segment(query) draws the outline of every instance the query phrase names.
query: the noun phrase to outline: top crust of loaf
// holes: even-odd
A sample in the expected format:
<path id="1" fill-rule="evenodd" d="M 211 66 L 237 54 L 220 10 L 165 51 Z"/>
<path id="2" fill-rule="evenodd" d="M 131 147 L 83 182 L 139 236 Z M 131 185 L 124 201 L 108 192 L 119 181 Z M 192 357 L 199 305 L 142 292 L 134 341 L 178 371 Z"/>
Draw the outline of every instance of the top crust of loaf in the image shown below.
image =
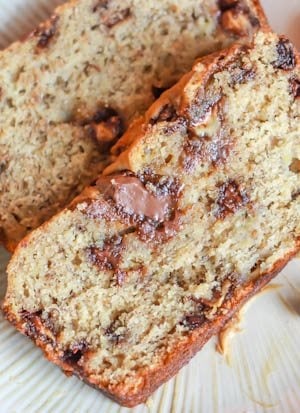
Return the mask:
<path id="1" fill-rule="evenodd" d="M 299 101 L 300 57 L 289 41 L 270 32 L 259 32 L 252 44 L 234 46 L 228 50 L 203 58 L 176 86 L 164 93 L 145 115 L 130 128 L 123 140 L 124 147 L 128 147 L 106 171 L 107 177 L 99 178 L 95 185 L 86 189 L 70 206 L 21 242 L 8 268 L 9 284 L 4 306 L 7 317 L 22 332 L 30 336 L 44 351 L 47 357 L 67 372 L 76 374 L 121 404 L 132 406 L 142 402 L 162 383 L 173 375 L 223 326 L 245 301 L 267 283 L 300 250 L 299 201 L 300 188 Z M 35 305 L 44 298 L 38 291 L 40 279 L 49 277 L 53 289 L 59 276 L 58 266 L 52 276 L 46 273 L 48 249 L 63 248 L 65 243 L 67 249 L 64 253 L 76 253 L 84 250 L 78 261 L 89 260 L 88 274 L 94 272 L 100 290 L 117 298 L 131 291 L 128 287 L 142 285 L 141 293 L 147 298 L 147 289 L 156 280 L 158 285 L 169 286 L 170 295 L 184 284 L 187 292 L 176 304 L 188 309 L 167 334 L 170 340 L 164 354 L 160 353 L 150 366 L 136 364 L 132 376 L 122 375 L 123 366 L 112 371 L 110 377 L 98 375 L 92 368 L 93 353 L 84 341 L 71 347 L 69 342 L 53 336 Z M 201 270 L 189 265 L 188 257 L 193 257 L 192 263 L 205 264 L 210 252 L 199 247 L 212 233 L 216 238 L 208 247 L 213 251 L 212 275 L 208 266 L 204 268 L 205 279 L 195 282 L 184 272 L 185 281 L 175 272 L 185 266 L 188 272 Z M 150 267 L 126 270 L 120 264 L 128 248 L 131 255 L 142 250 L 155 254 Z M 105 326 L 102 338 L 111 342 L 110 353 L 124 344 L 126 353 L 131 350 L 123 331 L 116 333 L 111 323 Z M 261 111 L 250 107 L 253 132 L 258 134 L 247 141 L 241 125 L 248 112 L 242 108 L 257 98 Z M 59 232 L 67 220 L 70 224 L 71 242 Z M 220 282 L 215 296 L 200 288 Z M 193 250 L 185 250 L 190 234 L 197 237 Z M 66 283 L 74 280 L 74 274 L 63 266 Z M 56 299 L 69 287 L 57 284 Z M 236 124 L 229 129 L 218 130 L 221 122 Z M 217 266 L 230 264 L 228 256 L 236 264 L 219 270 Z M 30 268 L 37 273 L 37 279 L 30 278 Z M 260 164 L 265 175 L 255 173 Z M 34 283 L 30 289 L 23 287 L 29 281 Z M 77 285 L 79 295 L 85 280 Z M 251 162 L 244 164 L 245 151 Z M 128 186 L 131 198 L 125 203 Z M 147 203 L 135 202 L 136 195 Z M 199 314 L 192 309 L 200 303 Z M 50 268 L 56 265 L 51 256 Z M 157 273 L 152 273 L 154 265 L 158 266 Z M 278 110 L 272 118 L 270 110 Z M 217 311 L 209 314 L 212 305 Z M 172 282 L 178 276 L 178 284 Z M 53 255 L 57 260 L 59 251 Z M 129 241 L 123 245 L 123 238 Z"/>
<path id="2" fill-rule="evenodd" d="M 176 82 L 191 66 L 196 57 L 226 46 L 234 41 L 248 39 L 256 29 L 267 24 L 259 3 L 251 0 L 228 1 L 206 0 L 172 0 L 146 2 L 138 0 L 76 0 L 67 3 L 56 10 L 52 18 L 42 24 L 23 42 L 15 43 L 0 53 L 0 158 L 0 238 L 9 249 L 13 250 L 22 237 L 56 213 L 73 199 L 85 186 L 89 185 L 110 161 L 109 149 L 121 135 L 131 119 L 143 112 L 162 91 Z"/>

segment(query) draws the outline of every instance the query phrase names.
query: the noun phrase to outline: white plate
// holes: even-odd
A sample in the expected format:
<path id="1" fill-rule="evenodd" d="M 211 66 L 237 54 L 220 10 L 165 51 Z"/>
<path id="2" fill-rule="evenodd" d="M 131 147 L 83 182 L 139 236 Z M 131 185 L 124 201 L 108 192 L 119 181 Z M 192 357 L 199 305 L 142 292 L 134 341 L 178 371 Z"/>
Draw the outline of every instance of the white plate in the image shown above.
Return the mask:
<path id="1" fill-rule="evenodd" d="M 230 342 L 230 361 L 215 351 L 216 339 L 212 339 L 198 355 L 172 380 L 158 390 L 149 400 L 147 404 L 133 409 L 133 413 L 263 413 L 300 413 L 300 260 L 294 260 L 273 283 L 274 287 L 255 298 L 250 304 L 242 322 L 242 332 L 235 335 Z M 67 378 L 59 370 L 44 359 L 40 350 L 34 347 L 31 341 L 17 333 L 0 315 L 0 413 L 44 413 L 48 412 L 63 413 L 111 413 L 118 412 L 123 413 L 131 411 L 119 406 L 75 378 Z M 27 33 L 40 21 L 62 0 L 0 0 L 0 48 Z M 300 48 L 300 0 L 262 0 L 275 30 L 289 35 Z M 5 267 L 9 255 L 0 250 L 0 300 L 4 296 L 5 286 Z"/>

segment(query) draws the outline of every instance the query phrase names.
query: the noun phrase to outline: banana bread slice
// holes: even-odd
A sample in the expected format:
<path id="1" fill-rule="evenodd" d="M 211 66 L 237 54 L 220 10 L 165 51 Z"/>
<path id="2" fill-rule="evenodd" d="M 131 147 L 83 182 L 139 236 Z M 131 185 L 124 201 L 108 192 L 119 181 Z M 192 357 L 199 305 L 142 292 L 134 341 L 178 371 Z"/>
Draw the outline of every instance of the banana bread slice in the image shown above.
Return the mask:
<path id="1" fill-rule="evenodd" d="M 135 136 L 135 142 L 105 171 L 111 175 L 102 176 L 67 208 L 21 241 L 8 267 L 8 288 L 4 308 L 7 318 L 21 331 L 43 349 L 48 359 L 60 366 L 67 373 L 74 373 L 123 405 L 132 406 L 142 402 L 162 383 L 168 379 L 198 351 L 211 335 L 217 332 L 243 303 L 271 279 L 300 249 L 300 129 L 300 80 L 299 57 L 288 39 L 269 33 L 260 32 L 250 46 L 236 46 L 200 60 L 178 84 L 161 96 L 139 123 L 128 130 L 127 137 Z"/>
<path id="2" fill-rule="evenodd" d="M 191 69 L 194 59 L 210 51 L 221 48 L 237 39 L 247 39 L 261 25 L 265 25 L 265 19 L 257 0 L 222 1 L 212 0 L 154 0 L 150 1 L 132 0 L 74 0 L 57 9 L 52 19 L 42 25 L 23 43 L 17 43 L 0 53 L 0 238 L 11 251 L 24 235 L 39 225 L 67 204 L 100 173 L 109 160 L 108 149 L 121 135 L 129 120 L 137 114 L 142 113 L 162 90 L 177 81 L 182 74 Z"/>

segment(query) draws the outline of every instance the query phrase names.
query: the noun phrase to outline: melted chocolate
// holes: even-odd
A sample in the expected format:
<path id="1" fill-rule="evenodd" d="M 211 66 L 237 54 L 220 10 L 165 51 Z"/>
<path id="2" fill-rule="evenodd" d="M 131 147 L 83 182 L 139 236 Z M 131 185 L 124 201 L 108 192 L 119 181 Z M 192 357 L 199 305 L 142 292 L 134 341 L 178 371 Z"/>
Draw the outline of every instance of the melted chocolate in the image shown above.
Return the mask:
<path id="1" fill-rule="evenodd" d="M 300 172 L 300 159 L 294 158 L 291 163 L 289 167 L 290 171 L 294 173 L 299 174 Z"/>
<path id="2" fill-rule="evenodd" d="M 205 121 L 205 120 L 214 107 L 221 100 L 222 96 L 221 92 L 218 93 L 207 90 L 204 95 L 202 90 L 200 90 L 193 101 L 189 109 L 188 113 L 190 120 L 192 126 L 194 126 Z"/>
<path id="3" fill-rule="evenodd" d="M 57 23 L 59 19 L 59 17 L 57 16 L 53 16 L 50 21 L 50 23 L 49 27 L 42 25 L 37 29 L 35 30 L 34 35 L 38 37 L 39 39 L 37 44 L 38 48 L 42 49 L 47 47 L 50 41 L 54 36 L 57 30 Z"/>
<path id="4" fill-rule="evenodd" d="M 118 112 L 114 109 L 110 107 L 103 107 L 99 108 L 93 116 L 87 116 L 79 111 L 76 112 L 73 118 L 73 122 L 81 126 L 85 126 L 90 136 L 97 141 L 100 151 L 106 151 L 115 144 L 117 140 L 121 137 L 125 130 L 124 122 L 122 118 Z"/>
<path id="5" fill-rule="evenodd" d="M 163 106 L 162 106 L 159 112 L 150 120 L 150 124 L 153 124 L 151 125 L 161 122 L 171 122 L 176 120 L 178 116 L 177 115 L 175 107 L 171 104 L 167 104 Z"/>
<path id="6" fill-rule="evenodd" d="M 88 248 L 87 253 L 88 251 L 88 256 L 92 263 L 96 265 L 102 270 L 117 270 L 120 262 L 121 257 L 121 253 L 123 249 L 122 242 L 123 240 L 121 236 L 116 236 L 106 241 L 101 249 L 95 246 Z"/>
<path id="7" fill-rule="evenodd" d="M 84 354 L 88 349 L 88 345 L 87 345 L 86 341 L 83 340 L 78 343 L 73 345 L 70 349 L 65 350 L 63 355 L 61 358 L 63 362 L 73 365 L 73 364 L 77 364 Z"/>
<path id="8" fill-rule="evenodd" d="M 161 176 L 154 174 L 149 170 L 145 170 L 143 174 L 136 176 L 130 172 L 125 172 L 121 175 L 109 176 L 101 176 L 95 184 L 104 195 L 104 199 L 94 200 L 87 199 L 84 211 L 88 216 L 94 219 L 105 219 L 109 221 L 120 220 L 129 227 L 122 233 L 136 232 L 143 241 L 153 241 L 156 243 L 165 241 L 173 237 L 177 232 L 180 226 L 180 213 L 177 209 L 178 200 L 182 187 L 177 179 Z M 107 270 L 109 265 L 113 268 L 112 260 L 104 257 L 102 252 L 91 250 L 95 264 L 98 256 L 99 263 L 104 260 Z M 124 277 L 124 274 L 117 275 L 121 281 Z"/>
<path id="9" fill-rule="evenodd" d="M 139 179 L 133 176 L 117 175 L 119 176 L 105 177 L 106 178 L 101 177 L 97 182 L 96 186 L 103 191 L 105 196 L 111 198 L 115 203 L 117 205 L 122 208 L 125 213 L 129 215 L 135 215 L 141 217 L 146 217 L 152 219 L 152 220 L 161 222 L 165 220 L 172 205 L 172 201 L 169 194 L 159 194 L 158 196 L 148 191 Z"/>
<path id="10" fill-rule="evenodd" d="M 230 32 L 234 35 L 239 36 L 244 36 L 248 34 L 255 28 L 260 27 L 260 23 L 257 17 L 253 14 L 248 6 L 245 1 L 239 0 L 238 1 L 232 0 L 219 0 L 219 7 L 221 12 L 220 19 L 220 23 L 222 27 L 225 31 Z M 245 17 L 250 23 L 250 25 L 244 25 L 244 19 L 239 20 L 240 15 Z"/>
<path id="11" fill-rule="evenodd" d="M 109 339 L 111 341 L 116 344 L 120 344 L 126 340 L 126 334 L 122 333 L 122 334 L 116 332 L 117 330 L 120 326 L 117 320 L 115 320 L 115 321 L 111 323 L 104 333 Z"/>
<path id="12" fill-rule="evenodd" d="M 220 10 L 223 12 L 233 8 L 237 6 L 239 2 L 239 0 L 220 0 L 218 1 Z"/>
<path id="13" fill-rule="evenodd" d="M 280 39 L 276 47 L 277 55 L 277 60 L 272 63 L 274 67 L 279 69 L 286 70 L 290 70 L 296 67 L 296 60 L 292 44 L 291 43 L 288 39 Z"/>
<path id="14" fill-rule="evenodd" d="M 146 220 L 138 226 L 138 234 L 140 238 L 144 241 L 152 241 L 158 243 L 165 242 L 172 238 L 176 235 L 180 228 L 181 222 L 180 217 L 181 217 L 178 211 L 170 220 L 162 223 L 158 224 L 150 220 Z"/>
<path id="15" fill-rule="evenodd" d="M 92 9 L 94 13 L 98 11 L 100 11 L 101 15 L 100 14 L 101 23 L 105 25 L 108 29 L 110 29 L 117 25 L 119 23 L 125 20 L 131 16 L 131 12 L 130 8 L 126 8 L 121 10 L 113 9 L 110 10 L 110 0 L 98 0 L 98 2 Z"/>
<path id="16" fill-rule="evenodd" d="M 290 79 L 290 89 L 291 93 L 295 99 L 299 98 L 300 96 L 300 79 L 294 78 L 292 79 Z"/>
<path id="17" fill-rule="evenodd" d="M 216 167 L 226 162 L 229 156 L 233 143 L 232 138 L 222 126 L 223 122 L 223 113 L 216 103 L 218 121 L 220 126 L 210 134 L 206 132 L 201 136 L 197 136 L 197 126 L 191 126 L 188 131 L 188 138 L 183 147 L 183 152 L 181 156 L 181 162 L 185 171 L 192 172 L 199 162 L 210 162 L 215 167 Z M 207 117 L 210 115 L 207 112 Z M 201 127 L 201 122 L 198 126 Z"/>
<path id="18" fill-rule="evenodd" d="M 205 315 L 203 314 L 190 314 L 192 315 L 187 315 L 182 321 L 180 324 L 192 331 L 200 327 L 205 323 L 206 319 Z"/>
<path id="19" fill-rule="evenodd" d="M 235 66 L 235 67 L 230 68 L 230 70 L 231 82 L 230 80 L 231 85 L 239 84 L 243 84 L 249 82 L 249 81 L 254 79 L 256 74 L 254 70 L 253 69 Z"/>
<path id="20" fill-rule="evenodd" d="M 48 343 L 52 343 L 52 342 L 51 338 L 46 335 L 41 333 L 41 327 L 46 324 L 45 320 L 41 319 L 42 311 L 30 312 L 26 310 L 22 310 L 20 313 L 21 317 L 25 320 L 25 324 L 24 333 L 30 338 L 34 340 L 38 340 L 46 344 Z"/>
<path id="21" fill-rule="evenodd" d="M 250 200 L 245 190 L 241 188 L 234 180 L 229 180 L 219 186 L 219 193 L 217 203 L 218 208 L 216 213 L 216 217 L 219 218 L 224 219 L 228 214 L 232 214 L 246 205 L 250 202 Z"/>

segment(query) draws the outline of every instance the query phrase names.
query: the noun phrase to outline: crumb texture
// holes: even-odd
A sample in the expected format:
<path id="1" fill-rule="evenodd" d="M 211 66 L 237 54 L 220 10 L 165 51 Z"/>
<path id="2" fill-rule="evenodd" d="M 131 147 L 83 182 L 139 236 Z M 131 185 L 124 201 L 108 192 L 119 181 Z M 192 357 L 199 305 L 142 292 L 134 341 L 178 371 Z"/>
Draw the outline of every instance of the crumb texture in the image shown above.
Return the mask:
<path id="1" fill-rule="evenodd" d="M 49 358 L 66 370 L 73 371 L 126 405 L 133 405 L 144 400 L 159 384 L 178 369 L 182 360 L 186 362 L 205 341 L 219 318 L 225 317 L 239 292 L 251 293 L 251 283 L 276 270 L 279 264 L 299 250 L 300 182 L 300 143 L 299 130 L 300 102 L 290 86 L 300 79 L 299 58 L 291 44 L 284 40 L 284 56 L 289 50 L 290 58 L 282 57 L 282 39 L 270 33 L 259 33 L 251 46 L 239 46 L 201 60 L 181 82 L 162 96 L 144 116 L 142 133 L 138 124 L 127 132 L 139 137 L 106 171 L 107 176 L 101 177 L 65 210 L 21 243 L 9 266 L 9 286 L 4 308 L 9 318 L 44 350 Z M 288 69 L 283 61 L 296 62 Z"/>

